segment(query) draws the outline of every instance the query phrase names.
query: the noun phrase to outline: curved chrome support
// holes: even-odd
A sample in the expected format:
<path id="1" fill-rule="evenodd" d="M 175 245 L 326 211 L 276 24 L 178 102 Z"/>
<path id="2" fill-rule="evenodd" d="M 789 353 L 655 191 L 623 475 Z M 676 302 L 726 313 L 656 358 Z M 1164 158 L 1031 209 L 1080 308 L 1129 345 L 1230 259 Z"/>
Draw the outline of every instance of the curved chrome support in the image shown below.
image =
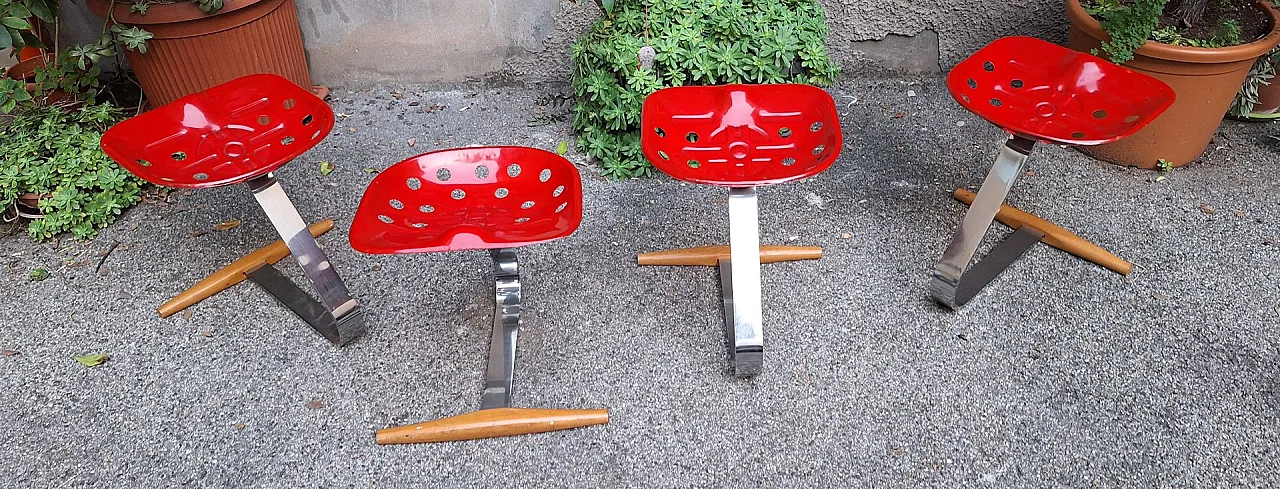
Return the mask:
<path id="1" fill-rule="evenodd" d="M 247 182 L 254 196 L 315 288 L 323 304 L 305 305 L 315 300 L 297 288 L 280 287 L 272 288 L 265 283 L 278 283 L 278 280 L 256 281 L 321 333 L 337 345 L 344 345 L 365 333 L 364 316 L 357 301 L 353 299 L 341 278 L 308 230 L 306 224 L 273 175 L 269 173 Z M 314 310 L 323 307 L 324 313 L 304 313 L 299 310 Z"/>
<path id="2" fill-rule="evenodd" d="M 762 370 L 764 344 L 763 340 L 757 195 L 756 188 L 731 188 L 728 201 L 730 226 L 730 260 L 719 260 L 727 330 L 729 338 L 729 351 L 735 375 L 741 377 L 757 376 Z"/>
<path id="3" fill-rule="evenodd" d="M 509 407 L 512 394 L 514 368 L 521 310 L 521 293 L 517 257 L 514 249 L 497 249 L 489 251 L 494 262 L 495 278 L 495 309 L 494 322 L 490 344 L 485 387 L 482 397 L 481 409 Z"/>
<path id="4" fill-rule="evenodd" d="M 1044 234 L 1026 225 L 996 247 L 966 273 L 966 269 L 993 221 L 1015 180 L 1022 171 L 1036 141 L 1015 136 L 1005 143 L 943 256 L 936 267 L 929 285 L 930 295 L 953 310 L 965 304 L 1041 238 Z"/>

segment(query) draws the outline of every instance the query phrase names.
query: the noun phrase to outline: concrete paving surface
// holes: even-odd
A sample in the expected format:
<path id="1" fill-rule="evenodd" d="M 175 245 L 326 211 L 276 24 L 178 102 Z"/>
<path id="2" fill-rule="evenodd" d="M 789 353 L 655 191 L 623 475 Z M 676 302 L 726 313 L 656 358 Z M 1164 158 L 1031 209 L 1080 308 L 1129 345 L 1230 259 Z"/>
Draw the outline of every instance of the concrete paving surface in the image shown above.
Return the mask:
<path id="1" fill-rule="evenodd" d="M 1269 487 L 1280 483 L 1280 164 L 1273 125 L 1225 122 L 1204 159 L 1166 175 L 1099 163 L 1068 148 L 1040 144 L 1009 200 L 1134 262 L 1138 268 L 1127 278 L 1040 244 L 958 313 L 940 308 L 926 294 L 927 279 L 966 208 L 948 196 L 957 185 L 977 188 L 1005 134 L 955 104 L 939 80 L 854 79 L 832 90 L 841 112 L 847 145 L 832 169 L 808 180 L 760 191 L 761 236 L 765 243 L 823 246 L 823 259 L 763 266 L 766 371 L 751 381 L 729 376 L 717 272 L 711 267 L 637 267 L 637 252 L 727 242 L 726 191 L 660 177 L 606 182 L 575 148 L 569 154 L 585 178 L 585 221 L 572 237 L 519 250 L 526 306 L 516 371 L 516 407 L 611 409 L 609 425 L 527 436 L 444 444 L 376 446 L 377 429 L 466 413 L 478 409 L 492 313 L 491 261 L 483 251 L 385 257 L 355 253 L 347 243 L 348 227 L 371 172 L 423 151 L 486 143 L 552 148 L 569 136 L 564 88 L 337 86 L 332 94 L 339 125 L 322 144 L 277 173 L 306 219 L 334 218 L 339 226 L 319 241 L 368 312 L 369 334 L 346 348 L 334 348 L 252 283 L 240 284 L 169 319 L 158 318 L 155 307 L 227 263 L 275 239 L 274 231 L 244 186 L 172 193 L 167 201 L 139 204 L 94 240 L 36 244 L 19 231 L 0 241 L 0 487 Z M 106 353 L 111 360 L 90 369 L 73 356 Z M 244 222 L 229 231 L 209 231 L 228 218 Z M 35 267 L 53 272 L 45 281 L 27 281 Z M 297 279 L 299 268 L 287 259 L 280 268 Z M 988 239 L 1010 232 L 997 224 Z M 322 176 L 321 160 L 337 168 Z"/>

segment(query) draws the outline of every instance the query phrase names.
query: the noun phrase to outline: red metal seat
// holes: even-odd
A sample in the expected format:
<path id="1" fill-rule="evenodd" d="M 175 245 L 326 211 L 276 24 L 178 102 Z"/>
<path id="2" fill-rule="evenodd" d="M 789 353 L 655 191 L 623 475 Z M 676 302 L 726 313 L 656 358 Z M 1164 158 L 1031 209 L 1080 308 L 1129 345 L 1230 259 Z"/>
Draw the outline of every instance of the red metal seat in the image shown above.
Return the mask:
<path id="1" fill-rule="evenodd" d="M 259 74 L 248 76 L 190 95 L 117 124 L 102 137 L 102 147 L 107 154 L 129 171 L 150 182 L 164 186 L 200 188 L 240 183 L 267 174 L 301 155 L 323 140 L 334 126 L 334 115 L 328 105 L 308 91 L 277 75 Z"/>
<path id="2" fill-rule="evenodd" d="M 673 87 L 657 91 L 646 98 L 642 112 L 642 146 L 645 156 L 656 167 L 673 178 L 696 183 L 734 187 L 760 186 L 807 178 L 823 171 L 835 161 L 843 144 L 837 113 L 831 96 L 821 89 L 809 85 L 781 84 L 777 85 L 736 85 Z"/>
<path id="3" fill-rule="evenodd" d="M 378 431 L 376 438 L 378 444 L 452 441 L 543 432 L 607 423 L 608 410 L 524 409 L 511 407 L 517 339 L 520 327 L 521 287 L 515 247 L 567 237 L 577 229 L 583 213 L 580 174 L 571 162 L 551 152 L 527 147 L 474 147 L 439 151 L 408 158 L 379 173 L 365 191 L 349 234 L 352 247 L 361 252 L 375 254 L 398 254 L 488 249 L 495 269 L 495 311 L 481 411 Z"/>
<path id="4" fill-rule="evenodd" d="M 1021 212 L 1001 205 L 1016 178 L 1021 173 L 1037 140 L 1072 145 L 1096 145 L 1115 141 L 1131 135 L 1153 120 L 1173 103 L 1175 93 L 1165 83 L 1094 56 L 1030 37 L 1010 37 L 998 39 L 955 66 L 947 78 L 947 88 L 962 106 L 1012 134 L 1003 147 L 976 197 L 963 189 L 955 191 L 956 198 L 973 202 L 934 271 L 929 288 L 934 299 L 953 309 L 965 304 L 1040 239 L 1083 256 L 1097 257 L 1110 254 L 1044 220 L 1036 219 L 1034 224 Z M 1016 231 L 966 272 L 968 266 L 993 220 L 998 217 L 1016 227 Z M 1062 246 L 1066 240 L 1078 244 L 1074 246 Z M 1111 262 L 1124 262 L 1113 256 Z"/>
<path id="5" fill-rule="evenodd" d="M 559 238 L 570 235 L 580 224 L 582 199 L 580 176 L 572 163 L 557 155 L 540 149 L 521 147 L 482 147 L 445 150 L 412 157 L 381 172 L 368 186 L 353 222 L 350 238 L 353 249 L 366 253 L 410 253 L 515 247 Z"/>
<path id="6" fill-rule="evenodd" d="M 759 266 L 762 258 L 772 261 L 821 258 L 820 247 L 760 246 L 755 187 L 798 180 L 818 174 L 834 164 L 842 148 L 843 138 L 833 98 L 821 89 L 809 85 L 779 84 L 670 87 L 647 96 L 642 111 L 641 142 L 644 155 L 655 167 L 674 178 L 695 183 L 729 187 L 730 247 L 714 246 L 643 253 L 638 258 L 639 265 L 719 265 L 727 323 L 731 333 L 730 355 L 735 376 L 754 376 L 762 370 L 763 340 Z"/>
<path id="7" fill-rule="evenodd" d="M 246 183 L 322 298 L 323 305 L 315 301 L 266 262 L 242 260 L 215 275 L 238 277 L 228 284 L 248 278 L 259 284 L 333 343 L 343 345 L 364 333 L 363 313 L 271 172 L 311 149 L 328 135 L 334 124 L 333 112 L 323 100 L 278 75 L 259 74 L 246 76 L 179 99 L 113 126 L 101 139 L 102 150 L 125 169 L 146 180 L 162 186 L 200 188 Z"/>
<path id="8" fill-rule="evenodd" d="M 1147 124 L 1174 102 L 1174 92 L 1169 86 L 1158 80 L 1116 65 L 1100 58 L 1031 37 L 1006 37 L 995 41 L 955 66 L 947 76 L 947 88 L 963 107 L 1011 133 L 1031 139 L 1073 145 L 1096 145 L 1115 141 L 1132 134 Z"/>

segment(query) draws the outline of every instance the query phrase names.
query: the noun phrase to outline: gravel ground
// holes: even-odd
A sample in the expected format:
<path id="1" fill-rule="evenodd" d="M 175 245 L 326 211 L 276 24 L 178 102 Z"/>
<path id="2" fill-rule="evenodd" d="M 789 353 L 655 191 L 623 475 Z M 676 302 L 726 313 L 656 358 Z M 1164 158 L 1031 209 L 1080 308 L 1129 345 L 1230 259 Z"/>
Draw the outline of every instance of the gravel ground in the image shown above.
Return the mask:
<path id="1" fill-rule="evenodd" d="M 711 267 L 636 267 L 636 252 L 728 242 L 725 191 L 658 178 L 605 182 L 575 148 L 569 154 L 585 175 L 585 222 L 571 238 L 521 249 L 525 305 L 514 404 L 524 407 L 611 409 L 609 425 L 538 435 L 447 444 L 375 446 L 372 433 L 380 428 L 465 413 L 478 408 L 492 309 L 490 261 L 483 251 L 378 257 L 356 253 L 346 244 L 347 228 L 372 169 L 433 149 L 476 144 L 518 144 L 550 149 L 569 136 L 563 88 L 335 86 L 339 126 L 322 144 L 278 173 L 285 187 L 308 221 L 330 216 L 340 224 L 319 241 L 369 313 L 369 335 L 344 349 L 329 345 L 253 284 L 241 284 L 166 320 L 153 308 L 221 266 L 275 238 L 273 230 L 244 186 L 175 193 L 166 201 L 140 204 L 93 241 L 34 244 L 22 233 L 0 238 L 0 444 L 0 487 L 919 487 L 1255 487 L 1275 485 L 1280 435 L 1280 190 L 1274 126 L 1226 122 L 1205 159 L 1157 180 L 1158 173 L 1110 166 L 1061 147 L 1040 145 L 1009 202 L 1061 225 L 1138 264 L 1129 278 L 1039 245 L 960 312 L 944 311 L 926 296 L 926 280 L 966 208 L 948 197 L 955 186 L 978 186 L 1004 137 L 1001 131 L 959 108 L 937 80 L 851 80 L 835 90 L 847 143 L 833 168 L 807 181 L 764 188 L 760 203 L 763 242 L 823 246 L 824 259 L 763 266 L 766 371 L 753 381 L 730 378 L 725 351 L 717 272 Z M 109 353 L 110 361 L 89 369 L 72 358 L 87 353 Z M 244 223 L 229 231 L 199 233 L 233 217 Z M 29 271 L 42 267 L 54 272 L 46 281 L 28 282 Z M 322 159 L 337 166 L 328 177 L 317 171 Z M 281 270 L 300 277 L 296 263 L 285 261 Z"/>

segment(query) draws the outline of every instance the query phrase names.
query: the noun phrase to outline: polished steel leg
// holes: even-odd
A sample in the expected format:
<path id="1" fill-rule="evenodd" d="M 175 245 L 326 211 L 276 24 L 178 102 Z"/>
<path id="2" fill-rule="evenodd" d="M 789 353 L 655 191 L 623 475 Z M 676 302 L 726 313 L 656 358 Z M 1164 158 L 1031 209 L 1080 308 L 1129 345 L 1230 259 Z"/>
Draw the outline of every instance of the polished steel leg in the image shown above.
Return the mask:
<path id="1" fill-rule="evenodd" d="M 364 333 L 363 314 L 357 301 L 353 299 L 339 275 L 306 227 L 305 223 L 296 209 L 272 174 L 250 180 L 248 184 L 255 197 L 319 294 L 325 310 L 334 317 L 339 330 L 340 339 L 334 343 L 344 344 Z M 287 304 L 301 299 L 291 297 L 280 301 Z M 273 290 L 287 290 L 277 288 Z"/>
<path id="2" fill-rule="evenodd" d="M 498 249 L 489 251 L 494 262 L 495 276 L 495 314 L 490 344 L 485 387 L 482 397 L 481 409 L 497 408 L 510 406 L 513 384 L 513 377 L 521 309 L 521 294 L 517 258 L 514 249 Z"/>
<path id="3" fill-rule="evenodd" d="M 763 341 L 757 193 L 755 188 L 732 188 L 728 199 L 730 223 L 730 260 L 719 260 L 727 329 L 729 333 L 729 348 L 734 374 L 740 377 L 758 376 L 762 369 L 764 343 Z"/>
<path id="4" fill-rule="evenodd" d="M 995 248 L 966 274 L 966 269 L 987 232 L 1015 180 L 1022 171 L 1036 141 L 1014 136 L 1004 144 L 995 162 L 935 270 L 929 287 L 931 295 L 949 308 L 956 309 L 966 303 L 1044 235 L 1037 230 L 1026 225 Z"/>

